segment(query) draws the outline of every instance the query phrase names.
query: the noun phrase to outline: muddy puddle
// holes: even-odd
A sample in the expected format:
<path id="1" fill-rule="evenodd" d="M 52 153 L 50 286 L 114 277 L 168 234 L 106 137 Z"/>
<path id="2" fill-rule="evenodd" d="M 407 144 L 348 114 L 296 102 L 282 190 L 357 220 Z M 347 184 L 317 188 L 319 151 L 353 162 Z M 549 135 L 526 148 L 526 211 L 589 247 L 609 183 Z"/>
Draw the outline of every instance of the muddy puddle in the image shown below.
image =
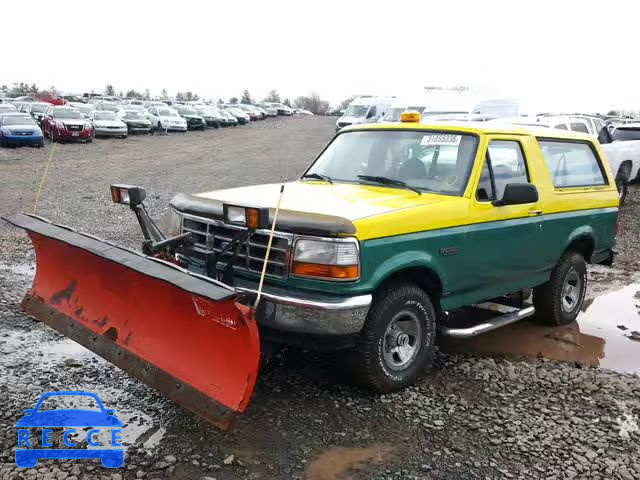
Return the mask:
<path id="1" fill-rule="evenodd" d="M 366 471 L 387 462 L 392 458 L 395 451 L 395 447 L 380 445 L 375 445 L 368 447 L 357 447 L 353 448 L 339 447 L 333 448 L 320 454 L 311 461 L 307 469 L 303 478 L 306 480 L 347 480 L 355 478 L 356 473 Z"/>
<path id="2" fill-rule="evenodd" d="M 565 362 L 577 362 L 609 369 L 620 372 L 640 374 L 640 282 L 625 286 L 618 286 L 585 300 L 582 311 L 574 323 L 563 327 L 550 327 L 542 326 L 529 319 L 510 325 L 474 338 L 462 340 L 441 339 L 441 347 L 446 350 L 535 357 L 539 356 Z"/>

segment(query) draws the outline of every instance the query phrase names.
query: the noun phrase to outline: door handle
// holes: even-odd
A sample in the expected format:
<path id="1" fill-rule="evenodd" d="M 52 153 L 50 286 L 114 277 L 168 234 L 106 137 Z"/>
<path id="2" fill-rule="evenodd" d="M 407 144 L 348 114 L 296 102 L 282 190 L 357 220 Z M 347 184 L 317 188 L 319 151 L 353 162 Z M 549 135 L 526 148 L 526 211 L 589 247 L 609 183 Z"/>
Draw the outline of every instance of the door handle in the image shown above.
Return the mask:
<path id="1" fill-rule="evenodd" d="M 534 209 L 536 210 L 529 210 L 528 213 L 529 216 L 539 216 L 543 214 L 543 211 L 539 209 Z"/>

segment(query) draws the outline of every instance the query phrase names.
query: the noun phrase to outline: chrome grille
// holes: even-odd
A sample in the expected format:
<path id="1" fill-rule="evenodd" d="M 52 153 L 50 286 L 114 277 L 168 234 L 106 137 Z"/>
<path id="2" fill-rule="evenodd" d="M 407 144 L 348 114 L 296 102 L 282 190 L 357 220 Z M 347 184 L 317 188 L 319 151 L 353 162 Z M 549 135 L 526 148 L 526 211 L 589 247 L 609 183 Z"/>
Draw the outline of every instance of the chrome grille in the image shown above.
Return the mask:
<path id="1" fill-rule="evenodd" d="M 188 254 L 200 260 L 205 260 L 207 254 L 213 252 L 220 252 L 233 238 L 236 233 L 244 228 L 225 224 L 220 221 L 185 215 L 184 214 L 182 231 L 191 233 L 195 244 Z M 270 231 L 258 230 L 249 236 L 248 242 L 241 246 L 234 268 L 252 272 L 261 273 Z M 277 231 L 274 236 L 267 266 L 267 275 L 278 277 L 285 277 L 288 273 L 288 269 L 291 241 L 292 236 Z M 224 266 L 222 262 L 217 266 Z"/>

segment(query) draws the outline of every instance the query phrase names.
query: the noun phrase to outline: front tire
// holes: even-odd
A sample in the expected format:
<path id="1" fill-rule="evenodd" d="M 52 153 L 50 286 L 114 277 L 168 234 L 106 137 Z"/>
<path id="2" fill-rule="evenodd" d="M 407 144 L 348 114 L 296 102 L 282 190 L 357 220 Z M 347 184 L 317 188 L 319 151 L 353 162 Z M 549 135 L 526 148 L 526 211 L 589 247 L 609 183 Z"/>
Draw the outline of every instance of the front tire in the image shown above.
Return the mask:
<path id="1" fill-rule="evenodd" d="M 536 312 L 536 319 L 542 323 L 551 326 L 560 326 L 572 323 L 579 313 L 585 296 L 587 283 L 587 271 L 586 262 L 582 254 L 574 251 L 568 251 L 562 257 L 552 272 L 550 280 L 546 283 L 534 289 L 533 302 Z"/>
<path id="2" fill-rule="evenodd" d="M 357 340 L 355 349 L 351 352 L 352 358 L 351 365 L 356 382 L 378 392 L 391 392 L 412 384 L 431 362 L 434 350 L 434 344 L 436 333 L 435 312 L 429 296 L 420 288 L 410 283 L 397 283 L 391 285 L 374 297 L 374 302 L 368 314 L 362 331 Z"/>

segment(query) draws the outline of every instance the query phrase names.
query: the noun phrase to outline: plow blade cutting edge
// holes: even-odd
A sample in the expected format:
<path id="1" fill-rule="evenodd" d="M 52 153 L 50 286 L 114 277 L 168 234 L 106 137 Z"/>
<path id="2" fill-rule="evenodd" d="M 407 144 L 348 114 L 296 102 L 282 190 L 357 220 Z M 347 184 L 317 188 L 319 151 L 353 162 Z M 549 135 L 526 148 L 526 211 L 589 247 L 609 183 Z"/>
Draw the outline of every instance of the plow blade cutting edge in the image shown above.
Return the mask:
<path id="1" fill-rule="evenodd" d="M 89 349 L 208 421 L 225 430 L 235 416 L 246 408 L 255 384 L 259 365 L 260 350 L 258 329 L 252 311 L 236 302 L 238 293 L 232 288 L 209 278 L 190 273 L 179 267 L 109 243 L 35 216 L 18 214 L 4 219 L 10 223 L 26 230 L 33 243 L 36 254 L 36 272 L 33 286 L 23 300 L 22 307 L 29 314 Z"/>

